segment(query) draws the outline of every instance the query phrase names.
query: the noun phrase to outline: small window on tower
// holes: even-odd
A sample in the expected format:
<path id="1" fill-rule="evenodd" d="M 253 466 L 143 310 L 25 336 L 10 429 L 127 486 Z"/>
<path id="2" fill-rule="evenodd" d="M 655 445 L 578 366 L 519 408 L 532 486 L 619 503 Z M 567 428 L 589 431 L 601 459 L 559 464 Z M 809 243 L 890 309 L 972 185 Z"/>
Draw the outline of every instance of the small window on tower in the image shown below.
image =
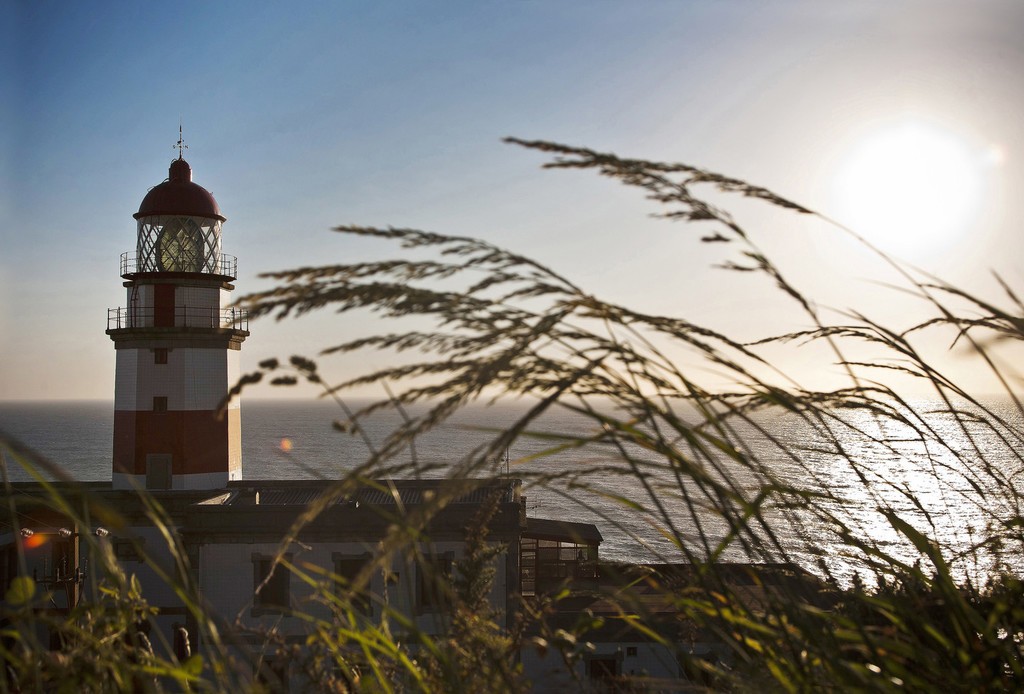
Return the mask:
<path id="1" fill-rule="evenodd" d="M 166 412 L 168 409 L 168 400 L 167 396 L 155 396 L 153 399 L 153 412 Z"/>
<path id="2" fill-rule="evenodd" d="M 168 364 L 168 348 L 154 348 L 154 364 Z"/>

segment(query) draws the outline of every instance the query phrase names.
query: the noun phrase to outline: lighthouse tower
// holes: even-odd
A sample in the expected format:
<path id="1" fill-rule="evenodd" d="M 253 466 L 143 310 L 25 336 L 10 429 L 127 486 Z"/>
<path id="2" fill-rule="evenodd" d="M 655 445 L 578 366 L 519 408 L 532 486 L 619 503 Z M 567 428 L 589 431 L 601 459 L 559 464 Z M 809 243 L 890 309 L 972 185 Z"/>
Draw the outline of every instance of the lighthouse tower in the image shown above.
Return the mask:
<path id="1" fill-rule="evenodd" d="M 239 377 L 240 346 L 249 333 L 245 311 L 227 307 L 236 274 L 237 258 L 222 254 L 221 229 L 225 220 L 212 194 L 192 181 L 192 170 L 182 156 L 185 147 L 179 134 L 179 157 L 171 162 L 168 179 L 148 191 L 137 212 L 137 250 L 121 254 L 121 273 L 127 293 L 127 307 L 108 310 L 108 333 L 116 349 L 115 403 L 112 482 L 114 488 L 183 489 L 213 489 L 241 477 L 241 423 L 238 397 L 234 397 L 223 414 L 218 412 Z"/>

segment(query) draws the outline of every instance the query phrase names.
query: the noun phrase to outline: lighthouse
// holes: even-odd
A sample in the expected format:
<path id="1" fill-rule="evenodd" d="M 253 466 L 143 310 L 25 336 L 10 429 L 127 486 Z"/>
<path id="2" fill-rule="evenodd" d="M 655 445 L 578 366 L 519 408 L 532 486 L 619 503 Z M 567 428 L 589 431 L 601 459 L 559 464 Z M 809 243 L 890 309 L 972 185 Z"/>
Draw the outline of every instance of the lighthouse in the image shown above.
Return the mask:
<path id="1" fill-rule="evenodd" d="M 170 163 L 168 178 L 148 191 L 134 216 L 137 221 L 136 251 L 121 254 L 120 271 L 126 291 L 126 306 L 108 310 L 107 333 L 114 343 L 116 358 L 112 484 L 114 488 L 179 489 L 215 489 L 241 478 L 241 422 L 239 397 L 228 400 L 230 390 L 240 376 L 240 347 L 249 333 L 245 311 L 229 307 L 237 268 L 237 258 L 222 253 L 222 226 L 226 220 L 212 194 L 192 180 L 192 169 L 182 156 L 186 147 L 179 134 L 178 157 Z"/>

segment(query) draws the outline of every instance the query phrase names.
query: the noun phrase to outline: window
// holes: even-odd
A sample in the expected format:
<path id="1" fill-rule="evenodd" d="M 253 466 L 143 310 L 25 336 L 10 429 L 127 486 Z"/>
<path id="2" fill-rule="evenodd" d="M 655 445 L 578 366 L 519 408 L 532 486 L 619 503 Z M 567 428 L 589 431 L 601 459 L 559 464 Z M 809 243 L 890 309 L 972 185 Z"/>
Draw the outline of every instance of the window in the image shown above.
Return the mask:
<path id="1" fill-rule="evenodd" d="M 521 541 L 520 550 L 520 586 L 521 594 L 525 596 L 534 596 L 536 592 L 537 543 L 536 538 L 528 538 L 524 537 Z"/>
<path id="2" fill-rule="evenodd" d="M 167 396 L 154 396 L 153 401 L 153 412 L 166 412 L 168 409 L 168 400 Z"/>
<path id="3" fill-rule="evenodd" d="M 357 555 L 337 553 L 332 553 L 334 564 L 334 573 L 342 579 L 338 587 L 341 592 L 347 591 L 349 587 L 372 557 L 371 553 L 365 553 Z M 358 594 L 352 596 L 352 609 L 358 613 L 368 616 L 372 616 L 372 603 L 370 599 L 370 580 Z"/>
<path id="4" fill-rule="evenodd" d="M 135 562 L 142 562 L 143 558 L 142 547 L 144 543 L 144 539 L 140 538 L 136 539 L 123 538 L 113 540 L 114 554 L 119 561 L 124 562 L 134 561 Z"/>
<path id="5" fill-rule="evenodd" d="M 164 272 L 201 272 L 203 268 L 203 257 L 204 243 L 202 229 L 194 220 L 188 217 L 175 217 L 165 223 L 158 237 L 156 250 L 159 269 Z"/>
<path id="6" fill-rule="evenodd" d="M 445 552 L 436 554 L 423 554 L 416 567 L 416 603 L 418 612 L 435 612 L 445 610 L 449 603 L 448 599 L 451 587 L 452 566 L 454 559 L 454 552 Z"/>
<path id="7" fill-rule="evenodd" d="M 262 658 L 259 662 L 253 677 L 257 683 L 263 685 L 266 691 L 275 692 L 289 692 L 288 673 L 288 661 L 283 658 Z"/>
<path id="8" fill-rule="evenodd" d="M 0 549 L 0 596 L 5 596 L 18 572 L 18 559 L 16 546 L 12 544 Z"/>
<path id="9" fill-rule="evenodd" d="M 154 364 L 160 365 L 164 365 L 168 363 L 168 348 L 156 348 L 153 350 L 154 358 Z"/>
<path id="10" fill-rule="evenodd" d="M 253 615 L 271 612 L 280 612 L 290 607 L 290 572 L 284 567 L 279 564 L 274 566 L 274 556 L 254 554 L 252 558 L 254 570 L 253 599 Z M 292 555 L 285 555 L 285 560 L 290 561 Z"/>
<path id="11" fill-rule="evenodd" d="M 529 596 L 547 592 L 561 586 L 565 581 L 581 579 L 585 580 L 598 578 L 597 561 L 598 556 L 596 544 L 587 544 L 566 539 L 560 540 L 523 537 L 520 544 L 520 590 L 522 595 Z"/>
<path id="12" fill-rule="evenodd" d="M 587 675 L 592 683 L 598 683 L 609 688 L 613 686 L 620 673 L 619 668 L 619 660 L 614 656 L 603 656 L 599 657 L 592 657 L 587 662 Z"/>

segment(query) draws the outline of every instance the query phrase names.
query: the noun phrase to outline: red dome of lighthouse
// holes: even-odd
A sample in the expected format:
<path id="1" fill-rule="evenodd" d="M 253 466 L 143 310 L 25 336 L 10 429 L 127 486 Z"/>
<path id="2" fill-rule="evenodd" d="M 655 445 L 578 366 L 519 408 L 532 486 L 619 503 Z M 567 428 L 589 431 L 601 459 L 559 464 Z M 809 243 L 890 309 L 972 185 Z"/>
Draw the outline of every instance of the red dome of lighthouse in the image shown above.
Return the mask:
<path id="1" fill-rule="evenodd" d="M 156 215 L 185 215 L 217 219 L 223 222 L 227 219 L 221 214 L 217 202 L 209 191 L 192 181 L 192 172 L 190 166 L 184 159 L 178 158 L 171 163 L 167 180 L 152 188 L 144 198 L 137 213 L 132 216 L 136 219 Z"/>

